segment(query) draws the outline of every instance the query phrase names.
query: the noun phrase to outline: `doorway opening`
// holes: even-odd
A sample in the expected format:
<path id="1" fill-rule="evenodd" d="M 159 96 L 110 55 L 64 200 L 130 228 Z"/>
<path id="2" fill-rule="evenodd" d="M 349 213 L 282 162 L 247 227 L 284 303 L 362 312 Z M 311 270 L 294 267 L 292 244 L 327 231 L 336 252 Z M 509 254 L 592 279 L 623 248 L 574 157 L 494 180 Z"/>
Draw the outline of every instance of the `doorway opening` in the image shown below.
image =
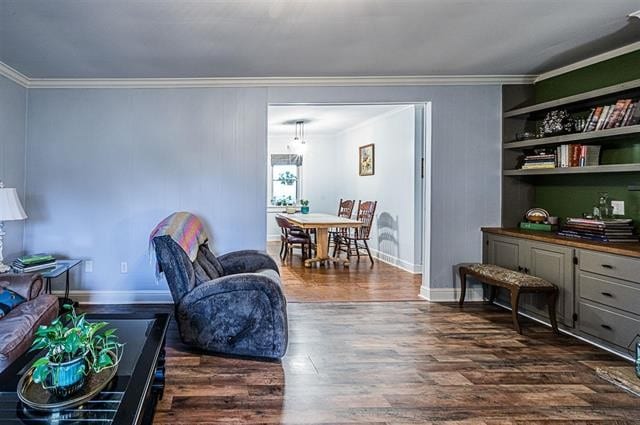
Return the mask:
<path id="1" fill-rule="evenodd" d="M 308 206 L 309 213 L 338 215 L 340 200 L 354 200 L 352 219 L 357 219 L 358 202 L 375 201 L 377 205 L 367 242 L 375 262 L 372 268 L 365 250 L 358 261 L 354 256 L 348 268 L 335 265 L 308 268 L 304 266 L 302 250 L 295 247 L 291 256 L 281 263 L 281 268 L 299 280 L 301 286 L 321 275 L 332 275 L 337 285 L 341 279 L 358 280 L 361 289 L 350 287 L 350 293 L 360 300 L 374 300 L 382 292 L 393 299 L 417 299 L 423 273 L 428 272 L 429 235 L 430 185 L 430 127 L 430 103 L 333 103 L 329 104 L 273 104 L 268 107 L 267 211 L 266 216 L 268 246 L 273 256 L 279 256 L 283 231 L 275 217 L 292 213 L 301 214 L 301 206 Z M 402 288 L 388 286 L 395 279 Z M 336 253 L 344 259 L 347 253 Z"/>

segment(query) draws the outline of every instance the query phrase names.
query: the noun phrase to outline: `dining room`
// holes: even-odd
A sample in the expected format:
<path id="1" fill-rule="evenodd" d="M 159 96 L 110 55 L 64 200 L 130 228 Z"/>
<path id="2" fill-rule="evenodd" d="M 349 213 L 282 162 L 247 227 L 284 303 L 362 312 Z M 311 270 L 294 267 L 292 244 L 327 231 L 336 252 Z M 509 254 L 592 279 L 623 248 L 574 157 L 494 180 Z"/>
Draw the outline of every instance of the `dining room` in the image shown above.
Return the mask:
<path id="1" fill-rule="evenodd" d="M 374 275 L 380 273 L 388 276 L 399 273 L 407 280 L 418 282 L 422 271 L 423 222 L 423 124 L 424 104 L 333 104 L 309 105 L 269 105 L 268 123 L 267 234 L 269 252 L 280 262 L 282 272 L 291 274 L 305 285 L 320 273 L 370 284 L 376 282 Z M 409 297 L 396 287 L 395 292 L 403 299 Z M 416 286 L 401 283 L 401 288 Z"/>

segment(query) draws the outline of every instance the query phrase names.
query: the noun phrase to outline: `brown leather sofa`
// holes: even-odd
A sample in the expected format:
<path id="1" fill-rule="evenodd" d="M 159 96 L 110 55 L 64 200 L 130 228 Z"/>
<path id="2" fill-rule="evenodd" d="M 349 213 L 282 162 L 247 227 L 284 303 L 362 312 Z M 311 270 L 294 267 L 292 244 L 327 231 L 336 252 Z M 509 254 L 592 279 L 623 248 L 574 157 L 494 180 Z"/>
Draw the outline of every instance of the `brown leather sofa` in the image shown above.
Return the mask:
<path id="1" fill-rule="evenodd" d="M 0 276 L 0 287 L 4 287 L 24 297 L 27 301 L 17 306 L 0 320 L 0 372 L 8 366 L 18 357 L 30 348 L 34 333 L 41 324 L 48 324 L 58 315 L 59 305 L 57 297 L 47 294 L 43 294 L 43 280 L 39 274 L 5 274 Z"/>

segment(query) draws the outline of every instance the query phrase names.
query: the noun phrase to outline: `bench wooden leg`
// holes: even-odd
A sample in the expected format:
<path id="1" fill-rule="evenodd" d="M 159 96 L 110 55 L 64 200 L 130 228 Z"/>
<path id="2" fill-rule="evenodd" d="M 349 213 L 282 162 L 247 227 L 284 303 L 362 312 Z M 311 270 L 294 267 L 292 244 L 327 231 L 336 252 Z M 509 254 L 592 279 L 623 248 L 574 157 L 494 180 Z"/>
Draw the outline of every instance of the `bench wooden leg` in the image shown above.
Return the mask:
<path id="1" fill-rule="evenodd" d="M 460 268 L 459 271 L 460 278 L 461 284 L 461 289 L 459 302 L 459 306 L 462 307 L 465 299 L 466 291 L 466 271 L 464 268 Z"/>
<path id="2" fill-rule="evenodd" d="M 497 295 L 497 287 L 493 285 L 489 285 L 490 292 L 489 301 L 492 305 L 494 303 Z"/>
<path id="3" fill-rule="evenodd" d="M 518 319 L 519 299 L 520 293 L 519 289 L 515 288 L 511 288 L 511 298 L 512 316 L 514 328 L 518 333 L 522 334 L 522 332 Z"/>
<path id="4" fill-rule="evenodd" d="M 557 294 L 557 290 L 553 290 L 555 291 L 550 292 L 548 296 L 548 305 L 550 322 L 553 330 L 556 335 L 559 335 L 559 333 L 556 316 L 556 308 Z"/>

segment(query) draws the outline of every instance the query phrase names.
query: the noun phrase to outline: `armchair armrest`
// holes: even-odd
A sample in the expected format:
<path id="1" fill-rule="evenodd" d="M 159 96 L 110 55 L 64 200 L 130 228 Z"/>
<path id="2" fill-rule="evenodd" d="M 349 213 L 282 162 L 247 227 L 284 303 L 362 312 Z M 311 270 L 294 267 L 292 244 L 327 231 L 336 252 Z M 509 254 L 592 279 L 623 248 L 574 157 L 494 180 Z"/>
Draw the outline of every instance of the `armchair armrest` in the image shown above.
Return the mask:
<path id="1" fill-rule="evenodd" d="M 197 286 L 183 297 L 179 304 L 179 308 L 183 307 L 188 309 L 190 304 L 221 294 L 237 291 L 257 291 L 265 293 L 272 303 L 278 304 L 280 301 L 285 299 L 279 283 L 265 275 L 249 273 L 239 273 L 232 275 L 224 276 L 201 284 Z"/>
<path id="2" fill-rule="evenodd" d="M 279 273 L 278 267 L 276 263 L 269 255 L 264 252 L 253 250 L 243 250 L 229 253 L 217 257 L 224 270 L 225 276 L 243 273 L 252 273 L 262 269 L 271 269 Z"/>
<path id="3" fill-rule="evenodd" d="M 38 273 L 33 274 L 27 273 L 22 274 L 6 274 L 0 275 L 0 287 L 6 288 L 22 296 L 27 300 L 30 300 L 38 296 L 42 292 L 43 286 L 43 281 L 41 275 Z"/>

